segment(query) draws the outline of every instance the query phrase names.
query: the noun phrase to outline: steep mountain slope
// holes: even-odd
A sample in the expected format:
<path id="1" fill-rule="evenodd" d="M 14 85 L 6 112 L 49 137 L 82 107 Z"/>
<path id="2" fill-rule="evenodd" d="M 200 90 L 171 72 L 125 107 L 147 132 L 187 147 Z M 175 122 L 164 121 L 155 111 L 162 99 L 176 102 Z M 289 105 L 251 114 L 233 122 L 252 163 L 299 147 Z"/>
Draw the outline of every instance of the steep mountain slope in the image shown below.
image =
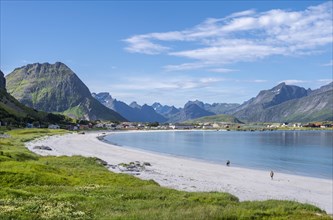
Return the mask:
<path id="1" fill-rule="evenodd" d="M 58 123 L 67 124 L 71 122 L 63 116 L 44 112 L 40 112 L 36 110 L 30 108 L 24 105 L 19 102 L 13 97 L 7 93 L 6 88 L 6 81 L 3 74 L 0 70 L 0 120 L 1 124 L 9 124 L 17 126 L 24 126 L 28 123 L 38 122 L 39 126 L 45 124 L 45 126 L 50 123 Z"/>
<path id="2" fill-rule="evenodd" d="M 15 69 L 13 72 L 6 76 L 8 92 L 22 103 L 28 106 L 42 111 L 63 113 L 71 117 L 92 120 L 100 119 L 105 120 L 125 121 L 126 119 L 121 116 L 117 113 L 105 107 L 92 97 L 89 90 L 86 86 L 77 76 L 74 72 L 63 63 L 58 62 L 54 64 L 45 63 L 41 64 L 37 63 L 31 64 Z"/>
<path id="3" fill-rule="evenodd" d="M 211 104 L 205 104 L 205 110 L 212 112 L 218 115 L 221 114 L 225 114 L 225 113 L 234 109 L 241 105 L 240 104 L 232 103 L 215 103 Z"/>
<path id="4" fill-rule="evenodd" d="M 201 108 L 209 112 L 211 112 L 218 115 L 219 114 L 223 114 L 229 111 L 233 110 L 241 105 L 234 103 L 214 103 L 212 104 L 204 103 L 201 101 L 197 100 L 195 101 L 189 101 L 187 104 L 191 103 L 194 104 L 198 105 Z"/>
<path id="5" fill-rule="evenodd" d="M 332 120 L 333 116 L 333 104 L 332 83 L 313 91 L 296 86 L 290 86 L 283 83 L 271 89 L 262 91 L 255 97 L 246 102 L 237 108 L 235 112 L 230 112 L 235 116 L 241 120 L 245 120 L 251 122 L 306 122 L 320 120 Z"/>
<path id="6" fill-rule="evenodd" d="M 286 101 L 307 96 L 308 91 L 303 88 L 296 86 L 291 86 L 284 84 L 286 83 L 282 83 L 269 90 L 260 91 L 258 95 L 254 98 L 250 99 L 249 101 L 245 102 L 240 106 L 233 110 L 228 112 L 232 114 L 241 120 L 250 121 L 256 121 L 258 117 L 256 116 L 261 114 L 263 110 Z"/>
<path id="7" fill-rule="evenodd" d="M 288 101 L 272 107 L 265 110 L 260 116 L 254 117 L 254 120 L 263 121 L 298 122 L 324 121 L 333 121 L 333 85 L 331 82 L 330 84 L 322 87 L 314 91 L 307 96 L 301 98 Z"/>
<path id="8" fill-rule="evenodd" d="M 142 105 L 141 107 L 136 101 L 133 101 L 129 106 L 133 108 L 136 108 L 141 109 Z"/>
<path id="9" fill-rule="evenodd" d="M 189 120 L 206 116 L 210 116 L 215 114 L 207 111 L 202 108 L 196 104 L 195 103 L 187 102 L 189 103 L 185 104 L 184 108 L 179 111 L 178 113 L 171 115 L 168 121 L 171 122 L 180 122 Z"/>
<path id="10" fill-rule="evenodd" d="M 145 105 L 141 106 L 134 102 L 132 104 L 133 107 L 129 106 L 125 103 L 116 99 L 113 99 L 109 93 L 103 92 L 98 94 L 94 93 L 93 92 L 92 96 L 105 106 L 117 112 L 123 116 L 130 121 L 139 122 L 164 122 L 167 120 L 163 116 L 155 112 L 155 111 L 151 106 Z"/>
<path id="11" fill-rule="evenodd" d="M 167 119 L 161 115 L 155 112 L 155 110 L 150 106 L 146 104 L 144 104 L 141 108 L 141 112 L 143 119 L 144 122 L 160 122 L 162 123 L 167 121 Z"/>
<path id="12" fill-rule="evenodd" d="M 175 106 L 162 105 L 159 103 L 155 102 L 151 107 L 153 107 L 156 112 L 168 118 L 168 116 L 178 113 L 180 110 L 174 107 Z"/>

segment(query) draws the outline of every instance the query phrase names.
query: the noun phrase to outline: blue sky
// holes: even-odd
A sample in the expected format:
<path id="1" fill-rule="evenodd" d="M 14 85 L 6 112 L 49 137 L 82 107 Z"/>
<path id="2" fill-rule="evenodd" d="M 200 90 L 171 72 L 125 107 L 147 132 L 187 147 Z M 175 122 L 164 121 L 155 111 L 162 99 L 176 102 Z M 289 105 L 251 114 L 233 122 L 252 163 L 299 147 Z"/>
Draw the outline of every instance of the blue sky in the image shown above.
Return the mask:
<path id="1" fill-rule="evenodd" d="M 197 99 L 209 103 L 220 102 L 241 103 L 256 95 L 261 90 L 270 88 L 283 81 L 292 84 L 314 89 L 332 81 L 332 1 L 156 1 L 18 1 L 1 1 L 1 55 L 0 60 L 1 70 L 6 74 L 10 73 L 13 69 L 31 63 L 55 62 L 60 61 L 69 66 L 93 92 L 109 92 L 113 97 L 128 103 L 135 100 L 140 104 L 151 104 L 156 101 L 179 107 L 189 100 Z"/>

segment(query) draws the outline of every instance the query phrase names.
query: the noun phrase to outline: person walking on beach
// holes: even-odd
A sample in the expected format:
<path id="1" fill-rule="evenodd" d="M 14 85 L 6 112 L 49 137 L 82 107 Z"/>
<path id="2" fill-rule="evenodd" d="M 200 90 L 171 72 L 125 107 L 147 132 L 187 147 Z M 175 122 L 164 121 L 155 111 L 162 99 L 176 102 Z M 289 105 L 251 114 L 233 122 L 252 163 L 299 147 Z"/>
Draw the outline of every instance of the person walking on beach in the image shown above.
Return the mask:
<path id="1" fill-rule="evenodd" d="M 229 166 L 230 166 L 230 160 L 227 160 L 226 165 Z"/>
<path id="2" fill-rule="evenodd" d="M 274 172 L 272 171 L 271 170 L 270 175 L 270 176 L 273 181 Z"/>

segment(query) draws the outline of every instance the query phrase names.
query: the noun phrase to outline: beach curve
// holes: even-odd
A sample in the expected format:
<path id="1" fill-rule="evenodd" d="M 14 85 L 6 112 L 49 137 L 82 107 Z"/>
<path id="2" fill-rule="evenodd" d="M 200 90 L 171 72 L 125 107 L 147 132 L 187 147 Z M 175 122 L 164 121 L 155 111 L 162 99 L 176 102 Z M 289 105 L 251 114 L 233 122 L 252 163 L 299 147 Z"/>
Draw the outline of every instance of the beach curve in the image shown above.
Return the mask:
<path id="1" fill-rule="evenodd" d="M 101 159 L 112 165 L 116 165 L 122 163 L 129 163 L 134 161 L 149 162 L 151 165 L 137 175 L 137 177 L 146 180 L 152 179 L 162 186 L 180 190 L 191 191 L 211 191 L 228 192 L 238 197 L 240 201 L 251 200 L 265 200 L 269 199 L 288 200 L 296 201 L 315 205 L 331 214 L 333 213 L 333 181 L 328 179 L 324 179 L 279 173 L 275 173 L 273 181 L 269 175 L 269 171 L 256 170 L 222 165 L 191 159 L 170 156 L 129 148 L 118 146 L 100 141 L 100 137 L 106 134 L 113 134 L 114 132 L 90 132 L 83 134 L 70 134 L 59 136 L 51 136 L 29 142 L 25 145 L 28 149 L 36 153 L 44 156 L 49 155 L 58 156 L 65 155 L 69 156 L 78 155 L 89 157 L 96 157 Z M 52 150 L 33 149 L 36 146 L 42 145 L 50 147 Z M 114 172 L 122 172 L 118 169 L 109 169 Z"/>

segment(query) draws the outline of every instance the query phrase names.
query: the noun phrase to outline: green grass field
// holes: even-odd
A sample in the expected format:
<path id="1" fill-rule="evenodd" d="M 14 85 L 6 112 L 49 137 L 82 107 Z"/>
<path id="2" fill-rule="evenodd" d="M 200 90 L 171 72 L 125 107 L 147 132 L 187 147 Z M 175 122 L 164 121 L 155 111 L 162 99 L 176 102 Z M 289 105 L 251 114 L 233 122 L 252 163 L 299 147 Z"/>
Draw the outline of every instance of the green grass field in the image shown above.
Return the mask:
<path id="1" fill-rule="evenodd" d="M 212 192 L 208 193 L 196 193 L 184 192 L 161 187 L 153 181 L 144 181 L 126 174 L 116 174 L 109 171 L 99 163 L 96 158 L 86 158 L 77 156 L 71 157 L 40 157 L 24 148 L 24 142 L 46 135 L 62 134 L 66 131 L 39 129 L 25 129 L 6 132 L 11 138 L 0 138 L 0 219 L 99 219 L 215 219 L 333 219 L 315 206 L 289 201 L 278 201 L 274 200 L 250 202 L 239 202 L 238 198 L 227 193 Z"/>

